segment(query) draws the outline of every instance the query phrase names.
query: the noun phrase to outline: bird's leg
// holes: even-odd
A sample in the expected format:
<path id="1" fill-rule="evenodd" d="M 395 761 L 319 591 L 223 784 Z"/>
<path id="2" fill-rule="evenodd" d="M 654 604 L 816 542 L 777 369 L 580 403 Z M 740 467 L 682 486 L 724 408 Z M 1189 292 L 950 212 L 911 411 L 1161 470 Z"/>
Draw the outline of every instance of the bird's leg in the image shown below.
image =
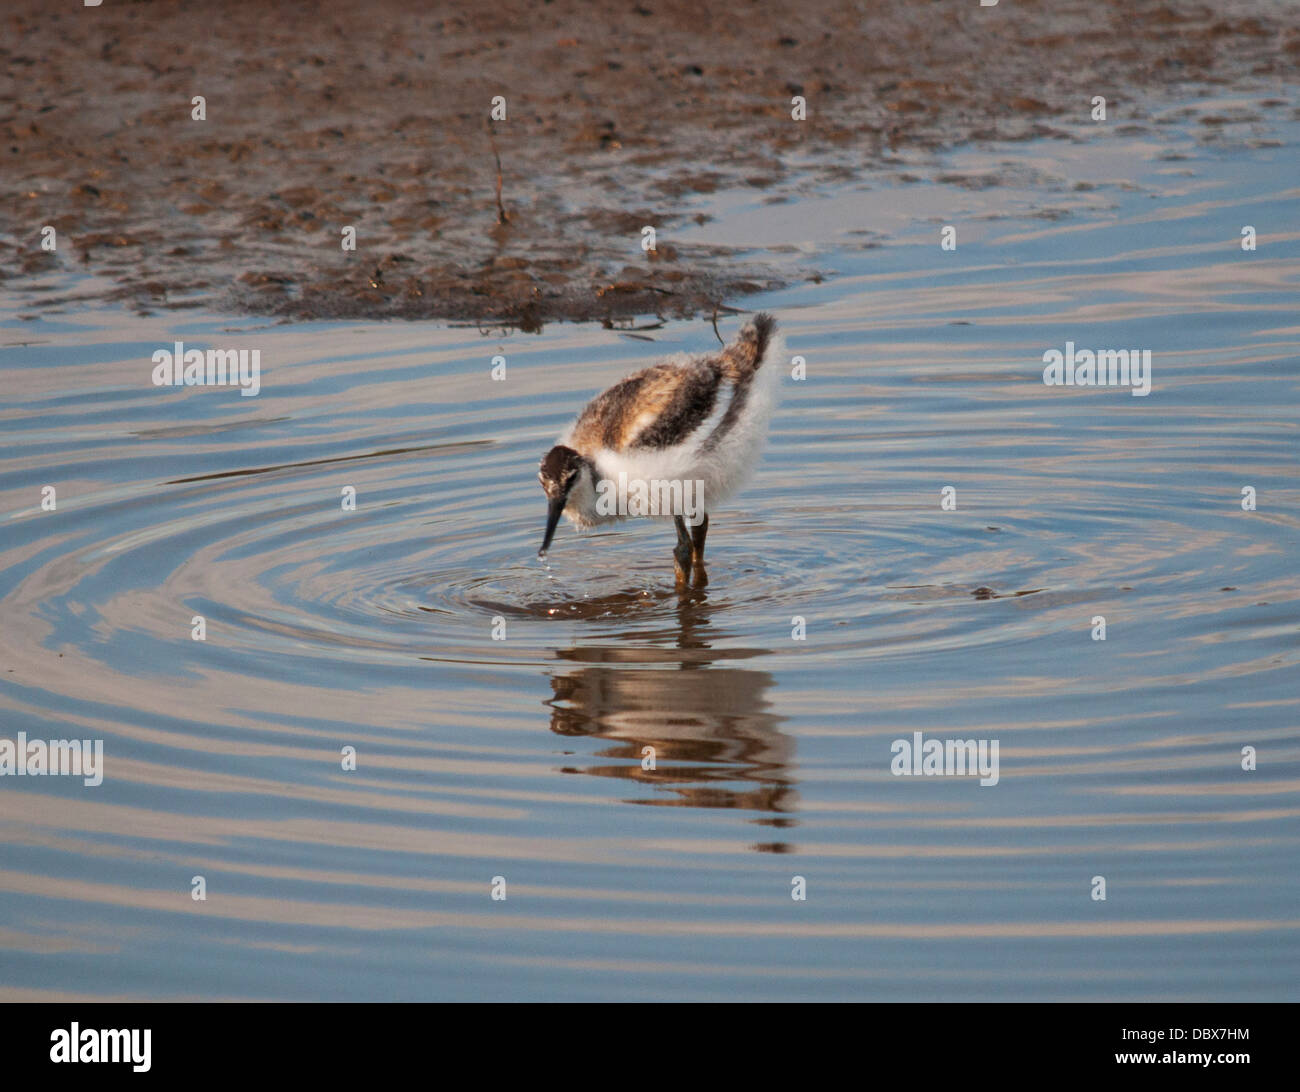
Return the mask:
<path id="1" fill-rule="evenodd" d="M 695 587 L 705 587 L 708 583 L 708 578 L 704 568 L 703 557 L 705 542 L 709 524 L 708 514 L 704 513 L 700 523 L 690 529 L 692 545 L 692 562 L 694 570 Z"/>
<path id="2" fill-rule="evenodd" d="M 679 587 L 684 587 L 689 583 L 691 570 L 692 554 L 692 542 L 683 519 L 679 515 L 674 517 L 678 540 L 673 552 L 676 580 Z"/>

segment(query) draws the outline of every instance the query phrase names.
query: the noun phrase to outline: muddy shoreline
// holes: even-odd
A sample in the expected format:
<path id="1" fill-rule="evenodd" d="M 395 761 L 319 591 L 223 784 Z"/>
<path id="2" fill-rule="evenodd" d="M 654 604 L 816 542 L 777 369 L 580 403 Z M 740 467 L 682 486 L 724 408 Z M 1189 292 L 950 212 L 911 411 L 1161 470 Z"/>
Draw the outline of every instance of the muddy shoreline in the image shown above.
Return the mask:
<path id="1" fill-rule="evenodd" d="M 1092 95 L 1106 95 L 1110 125 L 1150 125 L 1148 105 L 1223 87 L 1294 88 L 1300 57 L 1300 25 L 1272 0 L 1219 4 L 1182 0 L 1134 6 L 1119 0 L 1057 0 L 980 8 L 977 3 L 730 5 L 672 2 L 444 3 L 413 11 L 409 3 L 110 3 L 87 9 L 16 0 L 2 17 L 0 111 L 2 285 L 26 296 L 37 315 L 110 299 L 142 311 L 203 307 L 292 318 L 435 318 L 538 329 L 547 321 L 709 314 L 754 292 L 819 274 L 815 264 L 788 255 L 679 244 L 673 231 L 693 218 L 692 196 L 749 187 L 774 201 L 888 165 L 899 149 L 940 149 L 962 143 L 1059 135 L 1087 120 Z M 41 228 L 56 228 L 57 250 L 41 249 Z M 505 98 L 505 120 L 489 121 L 494 95 Z M 791 119 L 793 97 L 806 99 L 807 120 Z M 356 228 L 356 251 L 341 248 L 343 227 Z M 643 227 L 656 229 L 655 252 L 642 250 Z M 206 118 L 193 119 L 193 96 L 203 96 Z M 1208 106 L 1200 120 L 1211 133 L 1219 120 Z"/>

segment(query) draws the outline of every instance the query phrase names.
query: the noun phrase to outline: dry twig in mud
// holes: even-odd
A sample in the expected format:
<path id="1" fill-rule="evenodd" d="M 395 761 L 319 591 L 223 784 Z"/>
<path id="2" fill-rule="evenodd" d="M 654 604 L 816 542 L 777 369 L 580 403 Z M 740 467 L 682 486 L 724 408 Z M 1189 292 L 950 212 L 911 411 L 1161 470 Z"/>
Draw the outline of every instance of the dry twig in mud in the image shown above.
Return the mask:
<path id="1" fill-rule="evenodd" d="M 497 211 L 497 225 L 506 225 L 509 221 L 509 217 L 504 208 L 502 200 L 503 177 L 501 162 L 495 139 L 495 135 L 490 120 L 487 124 L 487 129 L 496 165 L 496 176 L 495 191 Z"/>

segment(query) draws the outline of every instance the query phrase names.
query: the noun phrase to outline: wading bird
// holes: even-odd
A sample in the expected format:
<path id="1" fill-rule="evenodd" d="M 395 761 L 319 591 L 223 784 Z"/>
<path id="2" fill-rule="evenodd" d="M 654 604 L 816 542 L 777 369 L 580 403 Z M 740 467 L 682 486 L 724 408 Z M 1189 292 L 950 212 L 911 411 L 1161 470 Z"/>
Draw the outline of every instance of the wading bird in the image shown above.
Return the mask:
<path id="1" fill-rule="evenodd" d="M 740 489 L 756 465 L 766 436 L 778 373 L 771 361 L 776 323 L 770 315 L 760 313 L 741 329 L 734 342 L 717 352 L 670 359 L 635 373 L 593 398 L 570 428 L 540 461 L 539 478 L 549 503 L 541 557 L 546 555 L 562 513 L 582 529 L 638 515 L 673 516 L 678 540 L 673 555 L 678 586 L 708 584 L 702 560 L 711 511 Z"/>

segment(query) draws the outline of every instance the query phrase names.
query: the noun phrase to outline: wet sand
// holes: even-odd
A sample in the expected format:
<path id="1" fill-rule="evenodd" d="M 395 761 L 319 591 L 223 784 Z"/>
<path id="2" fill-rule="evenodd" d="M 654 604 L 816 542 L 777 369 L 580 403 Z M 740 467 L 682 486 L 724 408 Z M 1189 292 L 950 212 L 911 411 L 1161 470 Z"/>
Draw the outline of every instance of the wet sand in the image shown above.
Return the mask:
<path id="1" fill-rule="evenodd" d="M 93 300 L 117 299 L 140 311 L 203 307 L 303 318 L 390 316 L 451 319 L 536 330 L 546 321 L 706 314 L 751 292 L 821 275 L 813 254 L 744 251 L 674 242 L 675 231 L 693 223 L 692 196 L 740 186 L 763 190 L 773 202 L 889 163 L 897 150 L 1058 135 L 1088 119 L 1092 95 L 1106 95 L 1110 126 L 1145 125 L 1148 102 L 1294 75 L 1300 62 L 1300 30 L 1280 2 L 1131 4 L 1110 0 L 1005 3 L 993 8 L 951 3 L 751 5 L 742 16 L 697 2 L 443 4 L 428 12 L 397 3 L 110 3 L 86 9 L 15 0 L 2 20 L 0 133 L 6 183 L 0 196 L 4 287 L 30 294 L 34 310 L 57 310 Z M 57 228 L 58 250 L 41 250 L 42 226 Z M 505 97 L 506 120 L 489 122 L 492 98 Z M 792 97 L 807 99 L 807 120 L 791 120 Z M 355 253 L 339 246 L 346 225 L 356 227 Z M 656 251 L 642 251 L 642 227 L 656 229 Z M 195 95 L 206 100 L 206 120 L 191 119 Z M 505 223 L 496 203 L 498 153 Z"/>

